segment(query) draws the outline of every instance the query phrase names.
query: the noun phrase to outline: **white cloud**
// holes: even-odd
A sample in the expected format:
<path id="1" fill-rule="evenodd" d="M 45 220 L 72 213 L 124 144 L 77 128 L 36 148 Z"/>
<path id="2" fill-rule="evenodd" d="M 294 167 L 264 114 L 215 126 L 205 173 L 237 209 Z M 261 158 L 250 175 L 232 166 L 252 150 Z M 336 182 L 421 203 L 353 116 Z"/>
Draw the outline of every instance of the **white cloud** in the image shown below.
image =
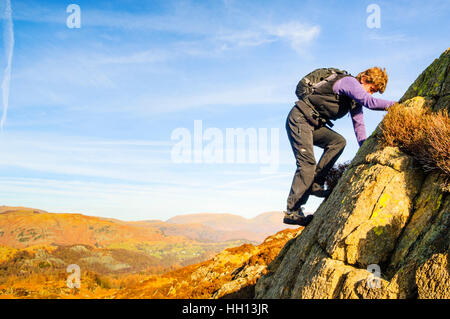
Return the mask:
<path id="1" fill-rule="evenodd" d="M 219 35 L 215 39 L 216 42 L 223 43 L 226 47 L 224 48 L 229 49 L 235 47 L 254 46 L 258 46 L 276 41 L 275 37 L 270 39 L 269 34 L 265 34 L 257 30 L 249 30 L 239 31 L 235 30 L 233 31 Z"/>
<path id="2" fill-rule="evenodd" d="M 217 35 L 214 36 L 214 41 L 221 45 L 221 50 L 223 51 L 241 47 L 246 47 L 259 46 L 277 42 L 280 41 L 286 41 L 290 44 L 292 48 L 300 54 L 303 54 L 305 47 L 312 43 L 313 40 L 317 38 L 320 32 L 320 26 L 316 25 L 310 26 L 306 24 L 302 24 L 295 21 L 289 22 L 277 25 L 252 25 L 251 28 L 242 30 L 236 29 L 226 31 L 222 31 Z"/>
<path id="3" fill-rule="evenodd" d="M 112 56 L 114 55 L 102 56 L 97 56 L 90 60 L 91 63 L 98 64 L 141 64 L 156 63 L 165 61 L 172 55 L 168 52 L 158 52 L 155 50 L 146 50 L 144 51 L 140 51 L 136 52 L 126 55 L 120 55 Z"/>
<path id="4" fill-rule="evenodd" d="M 14 45 L 14 34 L 12 16 L 12 11 L 11 4 L 10 0 L 6 0 L 5 12 L 4 31 L 3 33 L 4 37 L 4 45 L 6 53 L 6 67 L 4 71 L 4 75 L 1 84 L 1 95 L 2 97 L 0 101 L 3 107 L 3 111 L 2 116 L 0 122 L 0 129 L 3 130 L 3 127 L 6 120 L 7 113 L 9 101 L 10 88 L 11 74 L 11 67 L 13 55 Z"/>
<path id="5" fill-rule="evenodd" d="M 125 107 L 122 103 L 115 108 L 109 106 L 110 110 L 118 111 L 131 110 L 140 114 L 148 114 L 173 112 L 212 105 L 238 106 L 256 104 L 273 104 L 277 103 L 286 104 L 291 103 L 291 93 L 286 91 L 290 86 L 283 82 L 279 82 L 268 79 L 271 83 L 262 83 L 238 84 L 233 87 L 219 87 L 215 90 L 211 92 L 194 92 L 190 95 L 174 96 L 165 97 L 143 95 L 131 101 Z"/>
<path id="6" fill-rule="evenodd" d="M 297 22 L 289 22 L 284 24 L 266 27 L 269 34 L 286 40 L 291 43 L 292 48 L 300 54 L 304 53 L 305 47 L 311 43 L 320 33 L 320 26 L 310 26 Z"/>
<path id="7" fill-rule="evenodd" d="M 70 31 L 60 30 L 55 34 L 61 36 L 33 49 L 34 60 L 25 59 L 21 69 L 14 73 L 16 90 L 15 111 L 23 117 L 30 108 L 48 104 L 94 113 L 135 111 L 138 116 L 160 112 L 170 112 L 211 105 L 238 105 L 278 103 L 292 103 L 291 81 L 269 72 L 259 81 L 250 78 L 241 78 L 226 84 L 216 83 L 212 90 L 204 90 L 205 83 L 195 83 L 188 92 L 182 88 L 176 93 L 158 92 L 157 85 L 153 88 L 150 80 L 146 88 L 150 72 L 171 71 L 170 76 L 190 77 L 177 70 L 180 60 L 187 57 L 213 58 L 237 56 L 241 49 L 260 49 L 285 42 L 301 54 L 319 35 L 321 27 L 293 22 L 272 25 L 247 11 L 237 15 L 224 15 L 186 4 L 169 10 L 167 14 L 112 12 L 81 8 L 83 17 L 82 32 L 89 28 L 82 46 L 58 47 L 58 42 Z M 41 136 L 31 132 L 16 137 L 13 130 L 0 138 L 0 147 L 6 151 L 0 158 L 0 166 L 5 173 L 0 182 L 0 203 L 26 205 L 56 211 L 84 211 L 88 208 L 90 214 L 127 219 L 152 218 L 199 211 L 231 212 L 249 216 L 269 210 L 283 209 L 296 162 L 289 153 L 289 167 L 281 167 L 279 175 L 261 176 L 259 167 L 239 166 L 190 165 L 178 166 L 170 162 L 170 143 L 165 141 L 127 140 L 104 140 L 63 136 L 59 126 L 55 133 Z M 18 2 L 15 18 L 34 22 L 64 25 L 64 10 L 33 2 Z M 163 43 L 147 43 L 145 39 L 125 38 L 140 35 L 151 37 L 154 31 L 165 37 Z M 109 40 L 97 35 L 103 31 L 116 37 Z M 237 171 L 232 177 L 223 172 L 228 169 Z M 56 122 L 68 120 L 58 115 Z M 157 74 L 154 78 L 168 81 Z M 83 121 L 89 117 L 74 118 Z"/>
<path id="8" fill-rule="evenodd" d="M 411 41 L 405 34 L 398 34 L 400 33 L 394 34 L 381 34 L 376 32 L 372 32 L 369 36 L 369 39 L 377 41 L 380 41 L 387 44 L 391 44 L 397 42 L 401 42 L 403 43 Z"/>

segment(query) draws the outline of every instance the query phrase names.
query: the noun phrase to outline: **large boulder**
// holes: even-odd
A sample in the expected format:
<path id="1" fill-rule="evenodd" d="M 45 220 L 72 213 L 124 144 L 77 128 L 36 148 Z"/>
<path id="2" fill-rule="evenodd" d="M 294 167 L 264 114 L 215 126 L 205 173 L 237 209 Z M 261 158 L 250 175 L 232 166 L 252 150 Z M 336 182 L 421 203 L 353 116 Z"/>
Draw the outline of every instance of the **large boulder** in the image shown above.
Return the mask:
<path id="1" fill-rule="evenodd" d="M 267 273 L 258 280 L 255 289 L 255 298 L 450 298 L 450 264 L 449 259 L 450 237 L 450 201 L 448 195 L 448 177 L 436 171 L 425 173 L 419 163 L 396 147 L 385 147 L 380 140 L 379 127 L 362 146 L 330 196 L 315 213 L 313 221 L 302 233 L 289 244 L 267 268 Z M 401 101 L 409 107 L 419 108 L 430 107 L 435 110 L 448 108 L 450 51 L 447 50 L 425 70 L 407 91 Z"/>

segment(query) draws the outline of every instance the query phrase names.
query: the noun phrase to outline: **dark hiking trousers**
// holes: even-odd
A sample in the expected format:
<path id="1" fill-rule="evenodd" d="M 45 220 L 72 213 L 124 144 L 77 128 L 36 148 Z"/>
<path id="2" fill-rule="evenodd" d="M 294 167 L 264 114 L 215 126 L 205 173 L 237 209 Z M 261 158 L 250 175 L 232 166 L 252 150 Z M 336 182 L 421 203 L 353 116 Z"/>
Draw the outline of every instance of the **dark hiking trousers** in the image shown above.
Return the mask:
<path id="1" fill-rule="evenodd" d="M 297 167 L 287 201 L 287 211 L 299 211 L 302 205 L 306 203 L 310 195 L 310 188 L 313 182 L 323 185 L 328 172 L 342 153 L 346 144 L 345 139 L 339 134 L 325 126 L 317 127 L 312 126 L 297 107 L 294 107 L 289 114 L 286 123 L 287 134 L 293 151 L 295 156 Z M 317 165 L 315 159 L 313 145 L 325 149 Z"/>

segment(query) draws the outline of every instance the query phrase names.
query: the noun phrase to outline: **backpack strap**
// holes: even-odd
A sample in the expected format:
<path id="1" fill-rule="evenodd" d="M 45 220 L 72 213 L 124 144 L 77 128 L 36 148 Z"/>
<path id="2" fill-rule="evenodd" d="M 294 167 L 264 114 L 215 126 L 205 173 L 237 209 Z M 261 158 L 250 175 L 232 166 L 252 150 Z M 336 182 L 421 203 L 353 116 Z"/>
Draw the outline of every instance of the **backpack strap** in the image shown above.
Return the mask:
<path id="1" fill-rule="evenodd" d="M 332 74 L 323 80 L 319 82 L 312 86 L 312 90 L 313 92 L 318 88 L 325 84 L 326 83 L 334 80 L 338 75 L 334 70 L 331 70 Z"/>
<path id="2" fill-rule="evenodd" d="M 302 99 L 296 102 L 296 104 L 299 110 L 304 114 L 307 121 L 315 127 L 318 127 L 327 124 L 330 128 L 334 126 L 334 124 L 328 119 L 326 119 L 320 116 L 320 115 L 312 104 L 309 100 L 307 96 Z"/>

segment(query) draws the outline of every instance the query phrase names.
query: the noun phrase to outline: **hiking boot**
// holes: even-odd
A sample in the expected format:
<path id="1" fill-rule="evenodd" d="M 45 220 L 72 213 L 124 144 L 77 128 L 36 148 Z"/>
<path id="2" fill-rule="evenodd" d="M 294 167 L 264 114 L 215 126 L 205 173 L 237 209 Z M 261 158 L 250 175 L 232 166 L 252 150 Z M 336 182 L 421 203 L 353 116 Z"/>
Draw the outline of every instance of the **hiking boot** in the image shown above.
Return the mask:
<path id="1" fill-rule="evenodd" d="M 306 226 L 310 223 L 312 219 L 312 215 L 305 216 L 303 212 L 304 211 L 295 212 L 291 212 L 287 211 L 284 216 L 283 223 L 291 225 L 295 225 Z"/>
<path id="2" fill-rule="evenodd" d="M 313 214 L 312 214 L 305 216 L 305 217 L 301 225 L 302 226 L 306 227 L 311 222 L 313 218 Z"/>
<path id="3" fill-rule="evenodd" d="M 313 183 L 311 187 L 310 194 L 315 196 L 317 197 L 326 198 L 331 194 L 332 190 L 329 189 L 325 190 L 323 185 L 321 185 L 317 183 Z"/>

